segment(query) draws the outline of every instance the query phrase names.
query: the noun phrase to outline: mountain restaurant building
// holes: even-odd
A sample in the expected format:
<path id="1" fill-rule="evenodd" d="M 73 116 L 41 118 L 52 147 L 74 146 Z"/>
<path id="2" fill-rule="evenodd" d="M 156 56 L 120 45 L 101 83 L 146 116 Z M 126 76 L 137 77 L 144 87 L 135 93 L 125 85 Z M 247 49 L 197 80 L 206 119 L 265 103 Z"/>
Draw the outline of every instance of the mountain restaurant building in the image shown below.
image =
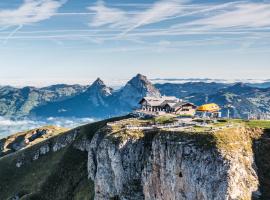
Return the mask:
<path id="1" fill-rule="evenodd" d="M 145 112 L 157 112 L 170 113 L 180 115 L 195 115 L 197 106 L 194 105 L 194 104 L 187 102 L 183 102 L 182 100 L 172 96 L 163 96 L 158 98 L 156 97 L 144 97 L 139 103 L 141 106 L 141 110 Z"/>

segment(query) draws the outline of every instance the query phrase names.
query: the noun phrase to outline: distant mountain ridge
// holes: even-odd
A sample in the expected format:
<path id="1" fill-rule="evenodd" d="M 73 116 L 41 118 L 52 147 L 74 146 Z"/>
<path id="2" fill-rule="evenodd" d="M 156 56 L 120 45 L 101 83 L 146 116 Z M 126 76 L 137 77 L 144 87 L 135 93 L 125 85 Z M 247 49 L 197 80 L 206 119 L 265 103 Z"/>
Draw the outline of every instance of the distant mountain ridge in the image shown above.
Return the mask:
<path id="1" fill-rule="evenodd" d="M 170 95 L 176 96 L 180 98 L 184 98 L 191 95 L 191 94 L 198 93 L 202 93 L 213 94 L 217 92 L 219 90 L 225 88 L 229 86 L 228 84 L 211 82 L 210 83 L 202 82 L 187 82 L 189 83 L 176 84 L 172 83 L 156 84 L 155 83 L 155 87 L 163 94 L 161 95 L 172 96 Z"/>
<path id="2" fill-rule="evenodd" d="M 218 104 L 222 107 L 222 111 L 224 115 L 226 115 L 228 108 L 225 107 L 231 106 L 230 110 L 231 116 L 237 118 L 242 117 L 246 118 L 249 116 L 253 116 L 253 117 L 266 115 L 270 116 L 270 88 L 258 88 L 252 87 L 246 84 L 240 83 L 218 90 L 217 92 L 212 94 L 202 93 L 193 94 L 185 98 L 199 105 L 207 102 L 206 101 L 210 102 L 214 102 Z"/>
<path id="3" fill-rule="evenodd" d="M 86 86 L 76 85 L 70 85 L 61 84 L 57 85 L 53 85 L 48 87 L 40 88 L 30 87 L 18 88 L 7 86 L 0 87 L 0 116 L 15 117 L 19 117 L 28 116 L 31 110 L 34 108 L 49 102 L 60 101 L 79 93 L 83 92 L 86 88 Z"/>
<path id="4" fill-rule="evenodd" d="M 169 83 L 161 84 L 152 84 L 145 76 L 138 74 L 129 81 L 123 87 L 118 90 L 114 90 L 108 86 L 99 78 L 89 86 L 71 85 L 56 85 L 43 88 L 26 87 L 21 89 L 10 87 L 0 87 L 0 116 L 17 117 L 24 116 L 47 117 L 84 117 L 107 118 L 114 116 L 126 114 L 138 107 L 138 103 L 140 99 L 146 96 L 153 96 L 157 97 L 162 95 L 178 97 L 199 105 L 209 102 L 214 102 L 220 105 L 225 116 L 227 112 L 227 105 L 231 106 L 231 115 L 235 117 L 246 117 L 251 113 L 255 115 L 266 114 L 270 113 L 270 88 L 261 88 L 255 87 L 249 84 L 242 83 L 230 84 L 210 82 Z"/>

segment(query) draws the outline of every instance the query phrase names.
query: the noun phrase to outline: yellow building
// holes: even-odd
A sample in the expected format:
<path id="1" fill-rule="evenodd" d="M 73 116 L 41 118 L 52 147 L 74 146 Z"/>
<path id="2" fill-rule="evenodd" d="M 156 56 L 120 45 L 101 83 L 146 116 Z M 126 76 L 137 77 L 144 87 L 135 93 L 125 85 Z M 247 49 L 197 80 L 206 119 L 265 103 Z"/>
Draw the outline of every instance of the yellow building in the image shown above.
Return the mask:
<path id="1" fill-rule="evenodd" d="M 211 104 L 206 104 L 202 105 L 197 108 L 197 111 L 202 112 L 206 112 L 215 113 L 220 111 L 221 109 L 218 105 L 214 103 L 209 103 Z"/>

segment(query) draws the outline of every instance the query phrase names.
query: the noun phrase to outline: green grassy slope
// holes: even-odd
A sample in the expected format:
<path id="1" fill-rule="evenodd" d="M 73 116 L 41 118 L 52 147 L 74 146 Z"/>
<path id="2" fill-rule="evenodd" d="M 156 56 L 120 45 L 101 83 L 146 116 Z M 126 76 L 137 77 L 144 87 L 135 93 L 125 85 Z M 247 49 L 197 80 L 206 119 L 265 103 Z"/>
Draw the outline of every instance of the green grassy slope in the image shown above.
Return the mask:
<path id="1" fill-rule="evenodd" d="M 53 167 L 49 175 L 36 193 L 30 195 L 23 198 L 23 199 L 40 200 L 45 200 L 52 199 L 56 200 L 65 199 L 84 200 L 93 199 L 94 195 L 94 183 L 86 178 L 88 177 L 86 168 L 87 164 L 87 152 L 82 152 L 73 148 L 67 148 L 60 161 L 57 166 Z"/>
<path id="2" fill-rule="evenodd" d="M 62 150 L 55 153 L 50 153 L 42 157 L 38 160 L 34 162 L 30 163 L 26 163 L 25 165 L 20 168 L 16 168 L 16 160 L 17 156 L 12 156 L 4 158 L 0 160 L 0 199 L 3 200 L 7 199 L 17 194 L 21 197 L 27 194 L 36 192 L 46 180 L 46 178 L 50 175 L 52 170 L 59 164 L 61 158 L 65 153 L 66 149 L 62 149 Z"/>
<path id="3" fill-rule="evenodd" d="M 94 186 L 92 181 L 88 180 L 87 169 L 87 152 L 83 152 L 75 149 L 71 144 L 64 148 L 56 152 L 50 152 L 42 156 L 37 160 L 34 161 L 26 157 L 31 157 L 38 148 L 46 143 L 50 145 L 55 142 L 57 138 L 70 133 L 70 131 L 67 131 L 56 136 L 25 149 L 1 158 L 0 159 L 0 199 L 5 200 L 17 195 L 22 199 L 41 200 L 69 200 L 67 199 L 82 200 L 93 199 L 94 193 Z M 113 121 L 129 117 L 127 116 L 124 117 L 114 118 L 106 120 L 85 125 L 77 128 L 80 133 L 74 142 L 76 142 L 85 137 L 91 139 L 97 130 L 105 126 L 107 122 Z M 16 166 L 17 159 L 23 156 L 25 156 L 28 161 L 18 169 Z"/>
<path id="4" fill-rule="evenodd" d="M 87 152 L 84 152 L 77 150 L 70 146 L 69 146 L 56 152 L 51 152 L 32 162 L 26 162 L 26 164 L 19 168 L 16 167 L 16 159 L 18 154 L 6 157 L 0 160 L 0 199 L 4 200 L 17 195 L 23 199 L 38 199 L 36 200 L 49 199 L 76 199 L 81 200 L 92 199 L 94 193 L 93 190 L 93 183 L 87 179 Z"/>

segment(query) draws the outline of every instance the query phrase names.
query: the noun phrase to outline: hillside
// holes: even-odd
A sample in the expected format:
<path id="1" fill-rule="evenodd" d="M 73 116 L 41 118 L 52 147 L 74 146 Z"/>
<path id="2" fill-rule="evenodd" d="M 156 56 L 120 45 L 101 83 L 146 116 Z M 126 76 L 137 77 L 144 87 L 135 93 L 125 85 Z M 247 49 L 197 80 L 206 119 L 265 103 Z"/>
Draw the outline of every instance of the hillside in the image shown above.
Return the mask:
<path id="1" fill-rule="evenodd" d="M 251 195 L 256 199 L 259 195 L 263 199 L 269 199 L 270 193 L 268 189 L 270 182 L 270 176 L 269 172 L 270 166 L 267 152 L 270 148 L 269 135 L 266 129 L 270 127 L 270 123 L 255 121 L 248 122 L 234 121 L 228 122 L 233 126 L 227 127 L 225 121 L 214 125 L 215 129 L 189 128 L 182 130 L 157 129 L 153 128 L 147 130 L 133 129 L 129 127 L 142 127 L 152 123 L 148 120 L 139 120 L 127 116 L 120 118 L 115 118 L 86 125 L 77 128 L 55 136 L 27 148 L 0 158 L 0 199 L 9 199 L 16 196 L 22 199 L 90 199 L 146 199 L 184 199 L 188 200 L 231 199 L 251 199 Z"/>
<path id="2" fill-rule="evenodd" d="M 69 129 L 59 127 L 51 126 L 43 126 L 45 127 L 37 128 L 32 130 L 21 132 L 14 134 L 2 139 L 0 139 L 0 158 L 6 155 L 34 145 L 54 136 L 62 133 L 67 131 Z"/>
<path id="3" fill-rule="evenodd" d="M 41 105 L 48 103 L 48 102 L 61 101 L 76 94 L 83 92 L 85 90 L 85 86 L 75 85 L 66 85 L 63 84 L 59 85 L 53 85 L 48 87 L 40 88 L 31 87 L 17 88 L 12 87 L 8 86 L 2 87 L 0 89 L 0 116 L 13 117 L 19 118 L 20 117 L 28 116 L 31 110 Z"/>
<path id="4" fill-rule="evenodd" d="M 83 92 L 75 95 L 75 96 L 68 98 L 62 101 L 52 102 L 36 108 L 32 110 L 32 115 L 45 117 L 49 116 L 59 116 L 66 117 L 70 116 L 74 117 L 102 117 L 107 116 L 105 111 L 108 109 L 108 104 L 107 102 L 111 95 L 112 89 L 106 86 L 103 81 L 98 78 L 98 79 Z"/>
<path id="5" fill-rule="evenodd" d="M 188 82 L 186 83 L 179 84 L 169 83 L 159 84 L 155 84 L 155 87 L 163 94 L 161 95 L 171 96 L 175 96 L 179 98 L 184 98 L 192 95 L 193 94 L 200 93 L 204 93 L 209 95 L 214 94 L 220 90 L 229 86 L 228 84 L 218 83 L 213 82 L 209 83 L 201 82 Z"/>

